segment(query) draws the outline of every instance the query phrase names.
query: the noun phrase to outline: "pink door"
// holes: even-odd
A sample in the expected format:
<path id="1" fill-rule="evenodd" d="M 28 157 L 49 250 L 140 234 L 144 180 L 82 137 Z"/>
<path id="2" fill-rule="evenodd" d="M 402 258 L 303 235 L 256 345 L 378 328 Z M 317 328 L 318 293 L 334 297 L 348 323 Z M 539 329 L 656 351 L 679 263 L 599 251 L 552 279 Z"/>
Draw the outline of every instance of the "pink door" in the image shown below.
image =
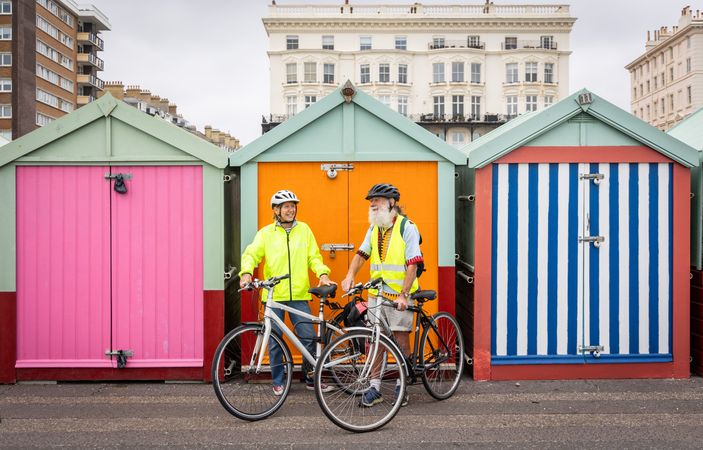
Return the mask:
<path id="1" fill-rule="evenodd" d="M 110 192 L 104 176 L 106 168 L 102 167 L 18 167 L 16 172 L 17 212 L 17 296 L 18 320 L 17 367 L 110 367 L 111 361 L 103 355 L 110 346 Z"/>
<path id="2" fill-rule="evenodd" d="M 202 168 L 198 166 L 132 166 L 134 167 L 111 167 L 111 174 L 124 173 L 127 192 L 121 194 L 110 188 L 109 193 L 112 205 L 112 349 L 132 351 L 126 367 L 200 367 L 203 363 L 203 291 Z"/>

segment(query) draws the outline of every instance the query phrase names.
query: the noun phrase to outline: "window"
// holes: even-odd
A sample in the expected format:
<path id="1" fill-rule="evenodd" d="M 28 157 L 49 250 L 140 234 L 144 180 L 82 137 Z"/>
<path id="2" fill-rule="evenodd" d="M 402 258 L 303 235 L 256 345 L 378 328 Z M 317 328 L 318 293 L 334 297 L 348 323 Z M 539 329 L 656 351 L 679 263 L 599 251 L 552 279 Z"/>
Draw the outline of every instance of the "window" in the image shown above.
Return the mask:
<path id="1" fill-rule="evenodd" d="M 687 49 L 690 49 L 691 47 L 691 38 L 690 36 L 686 38 L 686 43 Z"/>
<path id="2" fill-rule="evenodd" d="M 505 50 L 516 49 L 517 47 L 517 37 L 505 37 L 504 48 Z"/>
<path id="3" fill-rule="evenodd" d="M 459 148 L 463 147 L 465 139 L 465 136 L 463 132 L 453 132 L 452 135 L 452 144 L 455 148 Z"/>
<path id="4" fill-rule="evenodd" d="M 434 37 L 433 40 L 432 48 L 437 49 L 446 47 L 445 46 L 445 38 L 443 37 Z"/>
<path id="5" fill-rule="evenodd" d="M 516 63 L 507 63 L 506 66 L 506 83 L 516 83 L 519 81 L 518 78 L 518 64 Z"/>
<path id="6" fill-rule="evenodd" d="M 650 105 L 648 105 L 650 104 L 646 105 L 646 120 L 649 120 L 650 118 Z"/>
<path id="7" fill-rule="evenodd" d="M 398 75 L 397 82 L 402 84 L 406 84 L 408 83 L 407 72 L 408 68 L 407 64 L 399 64 L 398 67 Z"/>
<path id="8" fill-rule="evenodd" d="M 686 73 L 690 73 L 691 71 L 691 59 L 690 57 L 686 59 Z"/>
<path id="9" fill-rule="evenodd" d="M 379 64 L 379 68 L 378 81 L 383 83 L 387 83 L 390 82 L 390 64 L 386 63 L 381 63 L 383 64 Z"/>
<path id="10" fill-rule="evenodd" d="M 658 87 L 658 78 L 655 74 L 654 78 L 653 76 L 654 86 L 655 91 Z"/>
<path id="11" fill-rule="evenodd" d="M 536 82 L 537 80 L 538 63 L 536 62 L 526 62 L 525 65 L 525 81 L 528 82 Z"/>
<path id="12" fill-rule="evenodd" d="M 444 72 L 444 63 L 434 63 L 432 64 L 433 72 L 433 83 L 441 83 L 445 81 Z"/>
<path id="13" fill-rule="evenodd" d="M 395 49 L 402 50 L 407 50 L 407 37 L 403 36 L 396 36 L 395 39 Z"/>
<path id="14" fill-rule="evenodd" d="M 57 28 L 51 24 L 42 17 L 38 15 L 36 17 L 36 23 L 37 27 L 55 39 L 59 41 L 67 47 L 73 50 L 73 39 L 69 36 L 62 32 Z"/>
<path id="15" fill-rule="evenodd" d="M 469 35 L 467 39 L 467 46 L 470 48 L 482 48 L 482 46 L 480 40 L 480 36 L 476 35 Z"/>
<path id="16" fill-rule="evenodd" d="M 40 113 L 36 113 L 36 124 L 40 126 L 43 126 L 48 124 L 54 121 L 55 119 L 49 116 Z"/>
<path id="17" fill-rule="evenodd" d="M 294 116 L 297 112 L 297 97 L 295 96 L 287 96 L 286 99 L 286 113 L 288 117 L 290 117 Z"/>
<path id="18" fill-rule="evenodd" d="M 656 118 L 657 112 L 659 109 L 659 104 L 658 100 L 654 100 L 653 105 L 654 118 L 655 116 Z"/>
<path id="19" fill-rule="evenodd" d="M 8 78 L 0 78 L 0 92 L 11 92 L 12 90 L 12 79 Z"/>
<path id="20" fill-rule="evenodd" d="M 304 98 L 304 108 L 307 108 L 313 104 L 317 101 L 317 96 L 315 95 L 305 95 Z"/>
<path id="21" fill-rule="evenodd" d="M 12 131 L 8 129 L 0 129 L 0 136 L 8 140 L 12 140 Z"/>
<path id="22" fill-rule="evenodd" d="M 4 105 L 0 105 L 0 118 L 11 118 L 12 116 L 12 106 L 8 104 L 2 104 Z"/>
<path id="23" fill-rule="evenodd" d="M 444 105 L 445 105 L 443 96 L 434 96 L 433 99 L 433 113 L 436 118 L 440 118 L 444 116 Z"/>
<path id="24" fill-rule="evenodd" d="M 464 63 L 462 62 L 452 62 L 452 82 L 464 82 Z"/>
<path id="25" fill-rule="evenodd" d="M 379 101 L 386 106 L 389 107 L 391 106 L 391 96 L 389 95 L 379 95 L 378 98 Z"/>
<path id="26" fill-rule="evenodd" d="M 304 62 L 304 83 L 314 83 L 317 81 L 316 78 L 317 63 L 313 62 Z"/>
<path id="27" fill-rule="evenodd" d="M 661 116 L 664 116 L 665 114 L 665 101 L 663 96 L 661 99 L 660 105 L 661 103 L 661 113 L 660 111 Z"/>
<path id="28" fill-rule="evenodd" d="M 400 114 L 407 117 L 408 113 L 408 97 L 406 96 L 398 96 L 398 109 L 397 109 Z"/>
<path id="29" fill-rule="evenodd" d="M 299 47 L 299 40 L 298 36 L 288 35 L 290 36 L 286 36 L 286 48 L 287 50 L 298 49 Z"/>
<path id="30" fill-rule="evenodd" d="M 481 116 L 481 98 L 480 96 L 472 95 L 471 98 L 471 117 L 475 120 L 479 120 Z"/>
<path id="31" fill-rule="evenodd" d="M 0 28 L 0 40 L 11 40 L 12 38 L 12 30 L 11 26 L 3 26 L 1 27 Z"/>
<path id="32" fill-rule="evenodd" d="M 672 67 L 668 70 L 670 70 L 670 81 L 673 82 L 674 78 L 674 68 Z"/>
<path id="33" fill-rule="evenodd" d="M 646 82 L 646 92 L 649 93 L 650 91 L 650 82 L 648 79 Z"/>
<path id="34" fill-rule="evenodd" d="M 11 66 L 12 64 L 12 54 L 10 53 L 0 53 L 0 66 Z"/>
<path id="35" fill-rule="evenodd" d="M 554 41 L 554 37 L 552 36 L 541 36 L 540 39 L 540 48 L 547 49 L 556 49 L 556 45 Z"/>
<path id="36" fill-rule="evenodd" d="M 464 95 L 452 95 L 452 115 L 455 119 L 464 115 Z"/>
<path id="37" fill-rule="evenodd" d="M 662 87 L 665 86 L 666 82 L 665 76 L 665 72 L 661 72 L 661 77 Z"/>
<path id="38" fill-rule="evenodd" d="M 11 14 L 12 12 L 12 2 L 10 1 L 0 1 L 0 14 L 6 15 L 7 14 Z"/>
<path id="39" fill-rule="evenodd" d="M 690 105 L 692 104 L 692 86 L 687 86 L 687 104 Z"/>
<path id="40" fill-rule="evenodd" d="M 481 63 L 471 63 L 471 83 L 481 83 Z"/>
<path id="41" fill-rule="evenodd" d="M 527 95 L 526 98 L 526 110 L 527 112 L 536 111 L 537 109 L 537 96 L 535 95 Z"/>
<path id="42" fill-rule="evenodd" d="M 372 38 L 369 36 L 363 36 L 361 37 L 360 38 L 360 50 L 364 51 L 365 50 L 371 50 L 372 48 Z"/>
<path id="43" fill-rule="evenodd" d="M 297 83 L 297 63 L 287 63 L 286 66 L 286 80 L 287 84 L 290 84 Z"/>
<path id="44" fill-rule="evenodd" d="M 334 36 L 328 35 L 324 35 L 326 36 L 322 36 L 322 49 L 329 50 L 334 50 Z"/>
<path id="45" fill-rule="evenodd" d="M 633 99 L 636 99 L 637 97 L 637 90 L 636 85 L 633 89 Z"/>
<path id="46" fill-rule="evenodd" d="M 333 84 L 335 82 L 334 79 L 335 65 L 331 63 L 325 63 L 323 66 L 323 83 Z"/>
<path id="47" fill-rule="evenodd" d="M 670 111 L 673 112 L 674 110 L 674 94 L 670 94 L 669 96 L 670 104 Z"/>
<path id="48" fill-rule="evenodd" d="M 545 63 L 544 66 L 544 83 L 554 83 L 554 64 L 552 63 Z"/>
<path id="49" fill-rule="evenodd" d="M 544 104 L 545 108 L 551 106 L 554 102 L 554 96 L 550 95 L 546 95 L 544 98 Z"/>
<path id="50" fill-rule="evenodd" d="M 361 65 L 360 66 L 360 84 L 369 83 L 370 83 L 370 65 L 368 64 L 363 64 Z"/>
<path id="51" fill-rule="evenodd" d="M 517 96 L 507 96 L 506 101 L 507 108 L 506 112 L 508 117 L 512 118 L 517 116 L 518 107 L 517 102 Z"/>
<path id="52" fill-rule="evenodd" d="M 673 47 L 669 47 L 668 52 L 669 53 L 668 57 L 669 61 L 672 61 L 673 59 Z"/>
<path id="53" fill-rule="evenodd" d="M 72 93 L 73 93 L 73 81 L 64 78 L 60 76 L 56 73 L 37 63 L 36 68 L 36 72 L 37 76 L 46 80 Z"/>
<path id="54" fill-rule="evenodd" d="M 72 103 L 54 95 L 40 89 L 36 89 L 36 100 L 58 109 L 60 109 L 65 112 L 71 112 L 73 109 L 73 103 Z"/>

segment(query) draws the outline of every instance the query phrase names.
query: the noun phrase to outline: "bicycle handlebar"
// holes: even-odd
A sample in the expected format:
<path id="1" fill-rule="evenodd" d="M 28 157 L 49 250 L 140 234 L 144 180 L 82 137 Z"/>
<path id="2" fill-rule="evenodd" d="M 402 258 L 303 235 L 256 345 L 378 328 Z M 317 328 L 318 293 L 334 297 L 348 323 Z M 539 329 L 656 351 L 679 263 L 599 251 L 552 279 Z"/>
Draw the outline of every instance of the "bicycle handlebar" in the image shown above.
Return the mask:
<path id="1" fill-rule="evenodd" d="M 259 288 L 269 289 L 273 287 L 283 280 L 290 278 L 290 274 L 284 274 L 284 275 L 272 277 L 266 280 L 261 280 L 255 279 L 237 291 L 241 292 L 245 290 L 261 289 Z"/>
<path id="2" fill-rule="evenodd" d="M 373 288 L 377 288 L 383 283 L 383 279 L 380 277 L 371 280 L 365 283 L 358 283 L 350 288 L 346 293 L 341 296 L 342 298 L 362 292 L 363 290 L 367 290 Z"/>

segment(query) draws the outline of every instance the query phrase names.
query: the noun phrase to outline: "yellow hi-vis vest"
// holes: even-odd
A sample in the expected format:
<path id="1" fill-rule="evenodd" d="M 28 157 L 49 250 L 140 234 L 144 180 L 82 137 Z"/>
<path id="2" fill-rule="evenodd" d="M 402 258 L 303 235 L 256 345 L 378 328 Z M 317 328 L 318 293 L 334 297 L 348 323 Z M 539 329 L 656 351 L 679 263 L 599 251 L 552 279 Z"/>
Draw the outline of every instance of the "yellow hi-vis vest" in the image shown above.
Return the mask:
<path id="1" fill-rule="evenodd" d="M 407 267 L 406 266 L 405 253 L 406 245 L 400 230 L 400 225 L 405 217 L 398 215 L 393 226 L 391 237 L 386 249 L 385 259 L 381 261 L 378 245 L 378 239 L 379 227 L 374 225 L 371 235 L 371 252 L 369 260 L 371 266 L 370 273 L 371 279 L 382 277 L 385 285 L 391 288 L 396 294 L 400 294 Z M 410 292 L 415 292 L 419 285 L 416 277 L 411 286 Z M 378 294 L 377 290 L 369 290 L 370 295 L 375 296 Z"/>

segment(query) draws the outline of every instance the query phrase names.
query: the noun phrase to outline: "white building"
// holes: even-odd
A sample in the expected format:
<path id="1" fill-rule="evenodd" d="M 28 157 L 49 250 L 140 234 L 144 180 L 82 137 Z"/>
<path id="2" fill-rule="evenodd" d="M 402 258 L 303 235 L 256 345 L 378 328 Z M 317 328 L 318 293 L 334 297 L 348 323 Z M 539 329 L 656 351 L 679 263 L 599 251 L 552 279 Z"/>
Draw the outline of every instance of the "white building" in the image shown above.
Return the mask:
<path id="1" fill-rule="evenodd" d="M 467 5 L 356 5 L 347 3 L 334 5 L 277 5 L 273 2 L 263 22 L 269 37 L 270 81 L 270 117 L 261 125 L 265 131 L 318 100 L 349 79 L 364 91 L 455 145 L 462 146 L 473 137 L 482 135 L 516 115 L 546 107 L 568 95 L 570 34 L 575 18 L 570 16 L 568 5 L 496 5 L 492 3 Z"/>
<path id="2" fill-rule="evenodd" d="M 645 53 L 627 65 L 626 69 L 630 72 L 631 86 L 631 103 L 632 113 L 638 117 L 663 130 L 667 130 L 686 116 L 703 106 L 703 16 L 697 9 L 694 13 L 688 6 L 683 9 L 678 25 L 671 30 L 667 27 L 662 27 L 652 33 L 648 32 Z"/>

